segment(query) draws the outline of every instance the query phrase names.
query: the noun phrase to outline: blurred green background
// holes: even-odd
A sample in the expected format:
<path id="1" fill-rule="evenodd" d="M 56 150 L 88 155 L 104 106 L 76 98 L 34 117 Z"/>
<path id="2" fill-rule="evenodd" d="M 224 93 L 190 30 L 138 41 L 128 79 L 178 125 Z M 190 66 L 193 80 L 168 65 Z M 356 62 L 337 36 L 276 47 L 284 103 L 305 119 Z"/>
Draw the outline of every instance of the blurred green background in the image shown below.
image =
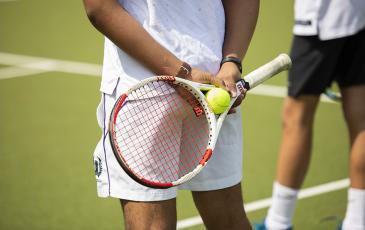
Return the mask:
<path id="1" fill-rule="evenodd" d="M 118 199 L 97 199 L 92 157 L 93 150 L 101 134 L 96 122 L 96 108 L 100 95 L 99 91 L 100 77 L 82 72 L 62 71 L 58 69 L 32 72 L 12 59 L 8 54 L 22 55 L 95 64 L 97 70 L 102 61 L 103 36 L 90 25 L 84 12 L 82 1 L 24 0 L 14 1 L 0 0 L 0 209 L 0 229 L 123 229 L 123 221 Z M 245 147 L 243 192 L 246 204 L 270 197 L 280 138 L 282 97 L 274 97 L 251 94 L 243 104 L 244 142 Z M 309 173 L 304 184 L 304 189 L 347 177 L 347 153 L 348 149 L 347 132 L 342 120 L 341 108 L 339 104 L 322 102 L 320 106 L 315 120 L 313 155 Z M 260 14 L 256 31 L 244 63 L 244 73 L 248 72 L 283 52 L 289 52 L 293 19 L 293 2 L 289 0 L 272 1 L 262 0 Z M 299 200 L 294 220 L 295 229 L 334 229 L 336 221 L 320 222 L 326 216 L 344 216 L 346 201 L 346 189 L 339 190 Z M 181 220 L 198 215 L 189 192 L 181 191 L 178 198 L 178 219 Z M 266 208 L 248 212 L 251 222 L 261 221 L 267 212 Z M 283 73 L 266 84 L 285 87 L 287 74 Z M 17 71 L 25 71 L 24 77 L 6 78 Z M 204 225 L 195 225 L 188 229 L 204 229 Z M 22 60 L 29 60 L 21 56 Z"/>

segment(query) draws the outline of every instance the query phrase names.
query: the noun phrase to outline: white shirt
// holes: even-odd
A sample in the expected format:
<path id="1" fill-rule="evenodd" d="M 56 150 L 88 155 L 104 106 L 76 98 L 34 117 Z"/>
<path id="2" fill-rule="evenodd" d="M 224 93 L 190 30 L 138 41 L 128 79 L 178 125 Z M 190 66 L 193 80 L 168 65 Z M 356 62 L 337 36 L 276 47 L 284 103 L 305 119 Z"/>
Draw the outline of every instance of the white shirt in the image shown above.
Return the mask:
<path id="1" fill-rule="evenodd" d="M 295 23 L 293 31 L 295 35 L 318 35 L 321 40 L 326 40 L 338 38 L 355 34 L 357 32 L 365 27 L 365 0 L 295 0 Z"/>
<path id="2" fill-rule="evenodd" d="M 208 71 L 214 74 L 218 72 L 220 63 L 222 56 L 222 46 L 224 39 L 225 18 L 223 6 L 220 0 L 131 0 L 118 0 L 124 9 L 137 20 L 152 37 L 180 59 L 195 67 Z M 153 76 L 153 73 L 147 69 L 111 42 L 109 39 L 105 38 L 104 53 L 104 60 L 102 76 L 101 91 L 108 94 L 112 94 L 118 82 L 123 85 L 126 89 L 133 85 L 136 81 Z"/>

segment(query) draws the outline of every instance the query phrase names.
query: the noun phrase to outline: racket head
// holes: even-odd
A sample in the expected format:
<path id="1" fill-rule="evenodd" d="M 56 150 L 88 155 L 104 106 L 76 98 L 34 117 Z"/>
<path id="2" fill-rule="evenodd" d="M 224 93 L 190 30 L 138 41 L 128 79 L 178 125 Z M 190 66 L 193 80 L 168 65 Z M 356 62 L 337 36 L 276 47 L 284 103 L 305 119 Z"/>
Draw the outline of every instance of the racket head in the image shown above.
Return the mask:
<path id="1" fill-rule="evenodd" d="M 182 79 L 169 76 L 159 76 L 146 79 L 140 82 L 119 97 L 110 115 L 109 132 L 110 142 L 115 156 L 124 171 L 137 182 L 143 185 L 154 188 L 167 188 L 179 185 L 189 180 L 201 171 L 209 159 L 212 153 L 211 143 L 215 142 L 216 118 L 210 109 L 198 84 Z"/>

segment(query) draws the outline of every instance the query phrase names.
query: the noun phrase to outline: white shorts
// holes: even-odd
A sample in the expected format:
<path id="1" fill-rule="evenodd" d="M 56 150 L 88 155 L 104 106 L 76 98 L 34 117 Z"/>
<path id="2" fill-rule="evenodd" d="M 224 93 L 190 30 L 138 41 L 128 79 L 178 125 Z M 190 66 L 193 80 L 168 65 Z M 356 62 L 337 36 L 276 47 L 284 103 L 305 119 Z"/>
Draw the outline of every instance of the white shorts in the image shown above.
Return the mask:
<path id="1" fill-rule="evenodd" d="M 177 187 L 166 189 L 153 189 L 139 184 L 129 177 L 123 170 L 116 159 L 110 145 L 108 130 L 109 117 L 114 104 L 122 92 L 126 91 L 126 85 L 120 82 L 112 95 L 102 93 L 101 101 L 97 109 L 97 117 L 98 123 L 102 131 L 102 136 L 96 147 L 94 154 L 94 166 L 97 185 L 98 197 L 112 197 L 129 200 L 140 201 L 155 201 L 171 199 L 176 197 L 177 193 L 177 189 L 184 189 L 194 191 L 204 191 L 215 190 L 230 187 L 239 183 L 242 177 L 242 158 L 243 148 L 241 114 L 239 109 L 237 113 L 229 115 L 224 122 L 214 153 L 205 168 L 194 178 L 190 181 Z"/>

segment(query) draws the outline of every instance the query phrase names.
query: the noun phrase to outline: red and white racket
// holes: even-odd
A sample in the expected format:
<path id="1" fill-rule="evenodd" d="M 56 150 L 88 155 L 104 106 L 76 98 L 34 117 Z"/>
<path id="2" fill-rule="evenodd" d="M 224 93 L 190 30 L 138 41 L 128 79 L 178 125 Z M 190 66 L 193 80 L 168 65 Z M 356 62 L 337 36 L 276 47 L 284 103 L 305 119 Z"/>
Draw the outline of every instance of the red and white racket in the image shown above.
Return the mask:
<path id="1" fill-rule="evenodd" d="M 212 155 L 222 124 L 236 98 L 232 98 L 229 108 L 219 116 L 215 115 L 209 107 L 202 91 L 212 89 L 212 85 L 202 84 L 171 76 L 156 76 L 141 81 L 119 97 L 112 111 L 110 118 L 109 132 L 110 140 L 115 156 L 122 167 L 129 176 L 139 183 L 152 188 L 168 188 L 187 182 L 202 170 Z M 291 61 L 287 54 L 282 54 L 273 60 L 250 73 L 237 83 L 237 89 L 241 91 L 244 88 L 248 90 L 258 85 L 281 71 L 286 70 L 291 66 Z"/>

